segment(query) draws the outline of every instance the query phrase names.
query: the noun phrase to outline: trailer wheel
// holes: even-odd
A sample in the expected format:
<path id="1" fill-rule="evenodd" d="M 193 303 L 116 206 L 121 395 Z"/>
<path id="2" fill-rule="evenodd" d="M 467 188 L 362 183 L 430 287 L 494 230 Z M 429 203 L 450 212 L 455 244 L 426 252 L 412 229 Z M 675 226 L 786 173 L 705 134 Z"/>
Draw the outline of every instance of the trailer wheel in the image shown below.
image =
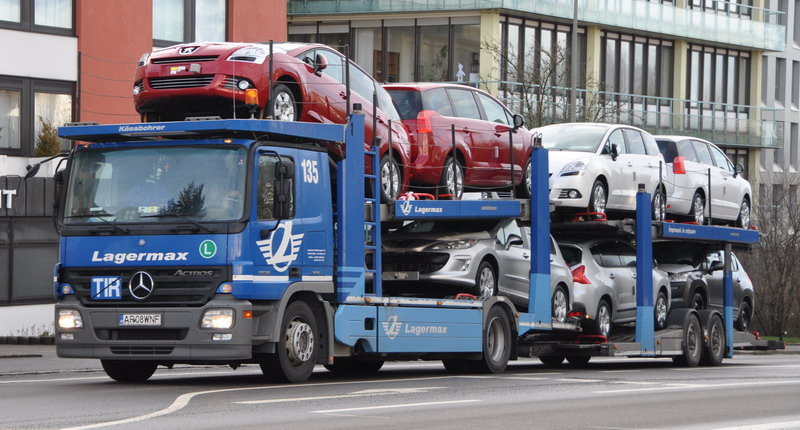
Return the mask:
<path id="1" fill-rule="evenodd" d="M 360 360 L 347 357 L 336 357 L 333 364 L 325 364 L 324 366 L 327 370 L 335 372 L 341 372 L 365 374 L 377 373 L 384 364 L 384 360 Z"/>
<path id="2" fill-rule="evenodd" d="M 547 367 L 555 367 L 561 365 L 565 358 L 563 355 L 553 355 L 549 356 L 538 356 L 539 360 Z"/>
<path id="3" fill-rule="evenodd" d="M 470 366 L 475 373 L 491 373 L 496 374 L 504 371 L 508 363 L 510 357 L 512 345 L 511 325 L 507 313 L 499 306 L 495 306 L 490 309 L 486 319 L 487 322 L 483 342 L 483 351 L 482 358 L 478 361 L 473 361 Z"/>
<path id="4" fill-rule="evenodd" d="M 101 364 L 106 374 L 111 378 L 120 382 L 141 382 L 145 381 L 154 374 L 158 365 L 153 362 L 131 361 L 101 360 Z"/>
<path id="5" fill-rule="evenodd" d="M 708 336 L 707 343 L 705 346 L 701 363 L 706 366 L 717 366 L 721 365 L 725 354 L 726 347 L 724 326 L 722 320 L 716 315 L 711 318 L 711 322 L 707 329 Z"/>
<path id="6" fill-rule="evenodd" d="M 588 356 L 567 356 L 566 359 L 570 364 L 576 365 L 580 366 L 588 364 L 591 358 L 591 356 L 586 355 Z"/>
<path id="7" fill-rule="evenodd" d="M 702 331 L 698 317 L 694 314 L 688 316 L 685 320 L 682 339 L 683 346 L 682 347 L 683 351 L 681 356 L 673 357 L 673 362 L 679 366 L 688 367 L 695 367 L 699 364 L 703 351 L 703 340 Z"/>
<path id="8" fill-rule="evenodd" d="M 276 382 L 302 382 L 308 379 L 313 371 L 319 352 L 316 335 L 317 331 L 317 323 L 313 313 L 308 304 L 302 301 L 295 301 L 286 306 L 281 326 L 281 337 L 276 348 L 276 352 L 265 356 L 259 363 L 263 373 L 270 379 Z"/>

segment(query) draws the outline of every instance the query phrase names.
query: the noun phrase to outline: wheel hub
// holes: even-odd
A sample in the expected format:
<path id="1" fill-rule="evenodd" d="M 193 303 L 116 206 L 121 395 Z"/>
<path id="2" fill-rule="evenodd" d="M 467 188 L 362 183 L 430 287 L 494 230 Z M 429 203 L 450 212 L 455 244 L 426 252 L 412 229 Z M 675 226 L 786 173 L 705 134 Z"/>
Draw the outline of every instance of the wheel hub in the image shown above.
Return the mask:
<path id="1" fill-rule="evenodd" d="M 292 320 L 287 327 L 286 346 L 289 360 L 292 364 L 296 366 L 300 365 L 308 361 L 311 357 L 313 353 L 315 344 L 313 333 L 310 326 L 305 322 L 297 320 Z"/>

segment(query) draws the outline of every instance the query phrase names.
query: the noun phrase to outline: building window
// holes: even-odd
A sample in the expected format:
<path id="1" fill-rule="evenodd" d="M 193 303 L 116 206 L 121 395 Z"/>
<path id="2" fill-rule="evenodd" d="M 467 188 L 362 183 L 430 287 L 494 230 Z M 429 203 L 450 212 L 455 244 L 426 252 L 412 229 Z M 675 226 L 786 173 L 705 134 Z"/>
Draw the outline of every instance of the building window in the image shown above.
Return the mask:
<path id="1" fill-rule="evenodd" d="M 154 46 L 168 46 L 174 44 L 187 42 L 226 41 L 227 0 L 153 0 L 153 32 Z"/>
<path id="2" fill-rule="evenodd" d="M 73 102 L 75 84 L 70 82 L 53 81 L 11 77 L 0 77 L 0 155 L 31 156 L 35 155 L 35 146 L 37 134 L 41 129 L 43 122 L 56 126 L 60 126 L 73 120 L 74 110 Z M 62 141 L 62 150 L 69 149 L 68 141 Z"/>
<path id="3" fill-rule="evenodd" d="M 74 0 L 0 0 L 0 28 L 8 28 L 17 30 L 67 35 L 74 35 Z"/>
<path id="4" fill-rule="evenodd" d="M 786 82 L 786 60 L 782 58 L 777 58 L 776 61 L 775 84 L 774 87 L 774 98 L 776 103 L 783 107 L 785 104 Z"/>
<path id="5" fill-rule="evenodd" d="M 687 83 L 687 99 L 694 101 L 700 101 L 708 104 L 703 107 L 711 109 L 711 103 L 747 105 L 749 101 L 748 91 L 741 90 L 748 87 L 750 62 L 749 53 L 732 50 L 728 50 L 698 45 L 690 45 L 688 68 L 687 73 L 690 78 Z M 720 110 L 721 106 L 715 106 L 714 110 Z"/>

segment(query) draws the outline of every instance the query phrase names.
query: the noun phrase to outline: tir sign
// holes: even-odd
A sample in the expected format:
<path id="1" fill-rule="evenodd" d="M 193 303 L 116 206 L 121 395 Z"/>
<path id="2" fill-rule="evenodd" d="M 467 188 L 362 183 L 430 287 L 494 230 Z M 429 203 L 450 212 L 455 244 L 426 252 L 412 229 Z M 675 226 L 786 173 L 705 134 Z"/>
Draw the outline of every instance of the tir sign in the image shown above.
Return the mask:
<path id="1" fill-rule="evenodd" d="M 120 277 L 91 277 L 91 299 L 96 300 L 121 300 L 121 282 Z"/>
<path id="2" fill-rule="evenodd" d="M 12 190 L 0 189 L 0 209 L 6 208 L 7 209 L 12 209 L 12 196 L 15 196 L 17 194 L 17 190 Z"/>

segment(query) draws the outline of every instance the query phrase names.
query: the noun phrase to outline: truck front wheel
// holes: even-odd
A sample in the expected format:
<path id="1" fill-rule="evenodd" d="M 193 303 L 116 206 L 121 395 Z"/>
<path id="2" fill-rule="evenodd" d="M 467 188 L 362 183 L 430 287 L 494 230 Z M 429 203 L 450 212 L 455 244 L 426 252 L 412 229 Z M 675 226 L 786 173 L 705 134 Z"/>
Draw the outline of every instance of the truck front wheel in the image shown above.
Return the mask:
<path id="1" fill-rule="evenodd" d="M 310 307 L 304 301 L 296 301 L 291 303 L 286 307 L 281 326 L 281 337 L 278 342 L 275 353 L 269 354 L 260 361 L 261 370 L 267 377 L 276 382 L 287 382 L 296 383 L 306 381 L 310 376 L 318 359 L 319 349 L 318 340 L 316 336 L 317 330 L 317 323 Z"/>
<path id="2" fill-rule="evenodd" d="M 146 381 L 149 377 L 153 375 L 157 367 L 157 363 L 147 362 L 131 361 L 101 360 L 102 367 L 107 375 L 114 380 L 121 382 L 141 382 Z"/>

